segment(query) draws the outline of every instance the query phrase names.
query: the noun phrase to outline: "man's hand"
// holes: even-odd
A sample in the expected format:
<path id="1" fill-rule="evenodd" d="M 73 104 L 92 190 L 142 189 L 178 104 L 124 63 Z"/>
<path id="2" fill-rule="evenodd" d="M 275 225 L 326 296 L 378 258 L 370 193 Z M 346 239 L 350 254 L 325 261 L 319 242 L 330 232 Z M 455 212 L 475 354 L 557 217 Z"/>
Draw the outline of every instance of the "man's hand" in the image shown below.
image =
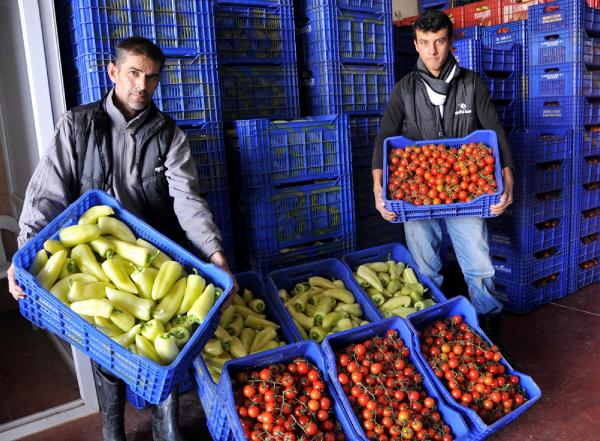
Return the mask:
<path id="1" fill-rule="evenodd" d="M 505 167 L 502 169 L 502 173 L 504 189 L 503 193 L 498 204 L 492 205 L 490 206 L 491 212 L 494 216 L 498 216 L 502 214 L 513 201 L 513 191 L 514 181 L 512 169 L 509 167 Z"/>
<path id="2" fill-rule="evenodd" d="M 211 262 L 220 267 L 225 271 L 231 275 L 233 279 L 232 294 L 231 292 L 222 307 L 222 311 L 223 310 L 230 306 L 233 302 L 233 300 L 239 290 L 239 286 L 236 279 L 234 275 L 231 271 L 228 264 L 224 254 L 221 252 L 214 252 L 210 258 Z"/>
<path id="3" fill-rule="evenodd" d="M 21 287 L 17 284 L 15 276 L 14 269 L 13 265 L 11 264 L 7 271 L 7 276 L 9 287 L 9 291 L 15 300 L 19 300 L 24 298 L 26 296 L 23 291 Z"/>
<path id="4" fill-rule="evenodd" d="M 375 169 L 372 171 L 373 177 L 373 190 L 376 208 L 382 216 L 384 220 L 388 221 L 392 221 L 396 219 L 397 215 L 393 212 L 388 211 L 385 207 L 385 204 L 383 196 L 383 187 L 382 183 L 383 177 L 383 171 L 380 169 Z"/>

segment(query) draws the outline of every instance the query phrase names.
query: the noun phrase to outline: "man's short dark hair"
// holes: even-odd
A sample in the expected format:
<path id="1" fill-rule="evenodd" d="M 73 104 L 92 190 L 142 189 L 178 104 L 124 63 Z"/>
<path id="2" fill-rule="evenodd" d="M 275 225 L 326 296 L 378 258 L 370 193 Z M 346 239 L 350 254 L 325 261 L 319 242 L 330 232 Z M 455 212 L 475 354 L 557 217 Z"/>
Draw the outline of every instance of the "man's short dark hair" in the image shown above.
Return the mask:
<path id="1" fill-rule="evenodd" d="M 115 64 L 118 66 L 122 64 L 127 56 L 132 54 L 137 55 L 143 55 L 159 64 L 159 69 L 162 70 L 165 60 L 165 56 L 160 47 L 148 39 L 141 37 L 137 37 L 133 36 L 122 40 L 117 44 L 115 52 Z"/>
<path id="2" fill-rule="evenodd" d="M 448 38 L 451 38 L 453 33 L 453 25 L 450 19 L 443 11 L 435 9 L 429 9 L 423 13 L 413 22 L 413 27 L 414 36 L 416 40 L 416 30 L 419 30 L 423 32 L 437 32 L 443 29 L 448 29 Z"/>

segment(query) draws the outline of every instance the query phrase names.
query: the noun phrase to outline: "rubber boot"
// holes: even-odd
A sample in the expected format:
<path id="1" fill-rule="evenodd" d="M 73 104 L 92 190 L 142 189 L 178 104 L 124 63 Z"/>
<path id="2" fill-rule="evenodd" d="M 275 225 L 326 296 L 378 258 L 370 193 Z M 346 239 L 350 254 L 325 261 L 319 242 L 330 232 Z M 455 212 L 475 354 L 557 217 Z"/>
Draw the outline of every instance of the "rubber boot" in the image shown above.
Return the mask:
<path id="1" fill-rule="evenodd" d="M 154 406 L 152 410 L 152 428 L 154 441 L 184 441 L 185 439 L 181 434 L 179 428 L 179 421 L 178 417 L 179 409 L 179 397 L 177 389 L 174 389 L 174 391 L 170 393 L 164 401 Z"/>
<path id="2" fill-rule="evenodd" d="M 104 441 L 126 441 L 124 422 L 125 396 L 125 387 L 123 382 L 102 371 L 100 366 L 96 363 L 92 361 L 96 389 L 103 417 L 103 437 Z"/>
<path id="3" fill-rule="evenodd" d="M 502 318 L 501 314 L 489 314 L 487 315 L 481 315 L 478 317 L 482 329 L 491 341 L 497 346 L 501 353 L 503 358 L 516 370 L 520 370 L 521 366 L 507 350 L 503 343 L 501 335 L 502 323 Z"/>

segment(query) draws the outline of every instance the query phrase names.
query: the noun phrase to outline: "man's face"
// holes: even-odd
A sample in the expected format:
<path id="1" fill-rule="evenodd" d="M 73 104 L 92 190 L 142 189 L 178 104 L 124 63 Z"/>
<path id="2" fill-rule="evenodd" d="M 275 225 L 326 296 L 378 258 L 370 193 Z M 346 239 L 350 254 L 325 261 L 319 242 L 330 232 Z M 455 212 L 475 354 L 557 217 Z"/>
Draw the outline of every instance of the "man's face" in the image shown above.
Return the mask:
<path id="1" fill-rule="evenodd" d="M 115 85 L 115 93 L 122 111 L 129 117 L 136 115 L 148 105 L 157 86 L 160 78 L 160 72 L 159 63 L 156 62 L 143 55 L 131 54 L 127 54 L 124 60 L 118 65 L 110 63 L 108 69 L 109 77 Z"/>
<path id="2" fill-rule="evenodd" d="M 442 67 L 446 60 L 450 51 L 451 46 L 451 42 L 448 36 L 448 29 L 442 29 L 436 32 L 424 32 L 418 29 L 417 29 L 414 43 L 416 49 L 419 54 L 420 58 L 431 73 L 437 76 L 440 72 Z"/>

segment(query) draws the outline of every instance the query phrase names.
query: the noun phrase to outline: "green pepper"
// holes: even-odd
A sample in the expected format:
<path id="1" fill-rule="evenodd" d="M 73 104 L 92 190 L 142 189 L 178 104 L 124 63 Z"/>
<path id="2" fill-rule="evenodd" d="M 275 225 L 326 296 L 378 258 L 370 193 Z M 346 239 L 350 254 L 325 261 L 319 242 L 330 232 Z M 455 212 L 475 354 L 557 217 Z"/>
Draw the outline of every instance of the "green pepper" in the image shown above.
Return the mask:
<path id="1" fill-rule="evenodd" d="M 83 315 L 98 317 L 109 318 L 113 310 L 113 306 L 109 300 L 105 299 L 91 299 L 87 300 L 84 300 L 71 303 L 70 308 L 78 314 Z"/>
<path id="2" fill-rule="evenodd" d="M 196 268 L 194 270 L 194 274 L 187 275 L 187 282 L 185 291 L 183 299 L 179 308 L 177 312 L 179 315 L 187 313 L 194 303 L 199 297 L 202 293 L 206 286 L 206 282 L 204 278 L 197 274 Z"/>
<path id="3" fill-rule="evenodd" d="M 316 311 L 316 306 L 315 304 L 307 303 L 306 308 L 305 306 L 304 314 L 310 317 L 314 317 L 314 315 Z"/>
<path id="4" fill-rule="evenodd" d="M 183 278 L 177 281 L 168 294 L 156 306 L 153 313 L 153 317 L 163 323 L 163 324 L 167 322 L 174 316 L 181 304 L 186 289 L 187 279 Z"/>
<path id="5" fill-rule="evenodd" d="M 236 294 L 234 298 L 232 303 L 236 306 L 240 306 L 245 307 L 246 305 L 246 304 L 242 297 L 238 294 Z"/>
<path id="6" fill-rule="evenodd" d="M 374 288 L 381 292 L 383 292 L 384 289 L 382 284 L 376 273 L 373 272 L 368 266 L 364 265 L 360 265 L 357 269 L 357 275 L 366 281 L 370 285 Z"/>
<path id="7" fill-rule="evenodd" d="M 175 261 L 168 261 L 161 266 L 154 282 L 152 290 L 152 300 L 159 300 L 166 296 L 177 280 L 181 277 L 183 269 L 179 263 Z"/>
<path id="8" fill-rule="evenodd" d="M 239 313 L 244 316 L 252 315 L 261 318 L 265 319 L 267 315 L 258 313 L 251 309 L 245 306 L 239 305 L 233 305 L 233 308 Z"/>
<path id="9" fill-rule="evenodd" d="M 303 339 L 308 340 L 309 338 L 308 334 L 306 332 L 304 327 L 295 319 L 293 319 L 294 322 Z"/>
<path id="10" fill-rule="evenodd" d="M 225 310 L 221 316 L 219 323 L 220 326 L 225 327 L 230 323 L 232 322 L 235 316 L 236 312 L 236 307 L 233 305 L 225 309 Z"/>
<path id="11" fill-rule="evenodd" d="M 402 273 L 402 276 L 404 283 L 409 284 L 419 284 L 419 282 L 413 269 L 409 267 L 406 267 Z"/>
<path id="12" fill-rule="evenodd" d="M 254 301 L 254 296 L 252 292 L 253 291 L 247 290 L 249 289 L 244 289 L 242 296 L 243 299 L 246 305 L 250 305 L 249 304 L 253 299 Z"/>
<path id="13" fill-rule="evenodd" d="M 314 325 L 318 326 L 322 325 L 323 320 L 326 314 L 330 312 L 334 308 L 336 304 L 336 300 L 332 297 L 325 296 L 320 299 L 317 305 L 315 312 L 313 316 L 314 318 Z"/>
<path id="14" fill-rule="evenodd" d="M 245 316 L 244 325 L 255 330 L 261 330 L 267 327 L 272 327 L 275 329 L 279 329 L 280 327 L 279 325 L 271 321 L 252 315 Z"/>
<path id="15" fill-rule="evenodd" d="M 163 324 L 159 320 L 153 319 L 146 322 L 142 325 L 141 334 L 150 341 L 154 341 L 157 336 L 164 333 L 165 331 Z"/>
<path id="16" fill-rule="evenodd" d="M 141 355 L 154 362 L 158 364 L 162 364 L 160 357 L 159 357 L 153 344 L 141 334 L 137 334 L 135 338 L 136 347 L 140 355 Z"/>
<path id="17" fill-rule="evenodd" d="M 219 369 L 219 373 L 221 371 L 225 363 L 233 359 L 232 357 L 225 354 L 221 357 L 214 357 L 208 358 L 205 360 L 207 364 L 215 368 Z"/>
<path id="18" fill-rule="evenodd" d="M 402 288 L 402 283 L 398 280 L 391 280 L 389 284 L 387 286 L 385 291 L 390 295 L 392 296 L 393 295 Z"/>
<path id="19" fill-rule="evenodd" d="M 275 341 L 271 340 L 273 341 L 268 341 L 267 343 L 260 347 L 255 349 L 251 352 L 253 353 L 260 353 L 269 350 L 278 348 L 281 345 Z"/>
<path id="20" fill-rule="evenodd" d="M 249 354 L 248 353 L 248 352 L 240 340 L 237 336 L 232 336 L 232 340 L 231 345 L 229 351 L 231 355 L 235 358 L 239 358 L 244 357 Z"/>
<path id="21" fill-rule="evenodd" d="M 220 341 L 216 339 L 210 339 L 205 345 L 203 349 L 203 352 L 212 356 L 217 356 L 222 355 L 224 351 L 222 345 Z"/>
<path id="22" fill-rule="evenodd" d="M 337 289 L 330 289 L 323 291 L 322 295 L 334 298 L 346 304 L 351 304 L 355 302 L 355 299 L 353 294 L 345 289 L 335 288 Z"/>
<path id="23" fill-rule="evenodd" d="M 388 273 L 378 272 L 380 273 L 376 273 L 379 278 L 381 281 L 383 286 L 386 287 L 390 283 L 391 279 Z"/>
<path id="24" fill-rule="evenodd" d="M 61 242 L 65 247 L 70 248 L 80 244 L 86 243 L 97 238 L 102 234 L 97 225 L 74 225 L 61 229 L 59 232 L 59 237 Z"/>
<path id="25" fill-rule="evenodd" d="M 136 245 L 132 243 L 117 239 L 111 239 L 114 245 L 116 254 L 140 267 L 146 267 L 150 265 L 151 259 L 151 254 L 148 248 Z"/>
<path id="26" fill-rule="evenodd" d="M 120 261 L 115 259 L 110 259 L 103 262 L 101 266 L 105 273 L 109 278 L 112 282 L 119 290 L 129 292 L 134 294 L 138 294 L 138 289 L 130 278 Z"/>
<path id="27" fill-rule="evenodd" d="M 170 323 L 171 327 L 183 327 L 189 330 L 194 323 L 187 315 L 178 315 L 174 317 L 173 317 L 169 323 Z"/>
<path id="28" fill-rule="evenodd" d="M 302 293 L 306 292 L 309 288 L 310 286 L 306 283 L 297 283 L 292 290 L 293 295 L 295 296 Z"/>
<path id="29" fill-rule="evenodd" d="M 294 297 L 290 302 L 291 306 L 298 312 L 304 312 L 309 297 L 309 293 L 307 292 L 303 292 Z"/>
<path id="30" fill-rule="evenodd" d="M 238 314 L 237 313 L 233 321 L 225 327 L 225 328 L 230 335 L 235 336 L 239 336 L 244 326 L 244 320 L 242 316 Z"/>
<path id="31" fill-rule="evenodd" d="M 210 311 L 214 303 L 214 286 L 211 282 L 211 284 L 207 285 L 204 291 L 194 303 L 188 312 L 187 315 L 197 323 L 200 324 L 202 323 Z"/>
<path id="32" fill-rule="evenodd" d="M 189 341 L 190 337 L 190 330 L 187 328 L 181 326 L 179 327 L 173 327 L 169 332 L 175 337 L 178 347 L 182 347 Z"/>
<path id="33" fill-rule="evenodd" d="M 306 330 L 308 330 L 314 327 L 314 319 L 313 317 L 309 317 L 302 313 L 296 311 L 292 308 L 288 308 L 288 310 L 292 316 L 295 321 L 301 324 L 302 327 Z"/>
<path id="34" fill-rule="evenodd" d="M 412 304 L 412 300 L 410 296 L 396 296 L 387 301 L 382 305 L 381 310 L 392 310 L 398 307 L 408 307 Z"/>
<path id="35" fill-rule="evenodd" d="M 361 307 L 360 304 L 355 303 L 353 304 L 338 304 L 334 309 L 334 311 L 341 311 L 346 312 L 352 316 L 355 317 L 362 317 L 363 312 Z"/>
<path id="36" fill-rule="evenodd" d="M 113 308 L 110 318 L 110 320 L 124 332 L 128 332 L 132 328 L 134 327 L 135 323 L 135 319 L 132 315 L 125 311 Z"/>
<path id="37" fill-rule="evenodd" d="M 423 301 L 426 307 L 432 306 L 436 304 L 436 302 L 432 299 L 424 299 Z"/>
<path id="38" fill-rule="evenodd" d="M 241 333 L 240 338 L 240 340 L 247 352 L 249 350 L 252 342 L 255 336 L 255 332 L 253 329 L 249 328 L 244 328 Z"/>
<path id="39" fill-rule="evenodd" d="M 77 223 L 81 225 L 86 224 L 95 224 L 99 217 L 105 216 L 109 216 L 114 214 L 112 207 L 105 205 L 97 205 L 93 206 L 84 212 L 80 217 Z"/>
<path id="40" fill-rule="evenodd" d="M 122 334 L 122 330 L 111 322 L 111 321 L 103 317 L 95 316 L 94 319 L 95 325 L 99 330 L 105 334 L 110 337 L 114 337 Z"/>
<path id="41" fill-rule="evenodd" d="M 422 301 L 418 301 L 413 304 L 413 308 L 417 311 L 419 311 L 426 308 L 426 306 L 424 302 Z"/>
<path id="42" fill-rule="evenodd" d="M 140 269 L 140 268 L 130 261 L 119 256 L 115 254 L 111 257 L 111 260 L 118 261 L 121 265 L 127 274 L 129 276 Z"/>
<path id="43" fill-rule="evenodd" d="M 351 319 L 347 318 L 340 320 L 337 324 L 336 328 L 336 332 L 339 332 L 347 330 L 352 329 L 354 326 Z"/>
<path id="44" fill-rule="evenodd" d="M 173 260 L 167 255 L 150 243 L 141 238 L 137 238 L 136 243 L 137 245 L 142 246 L 148 249 L 151 253 L 151 260 L 152 258 L 151 264 L 155 269 L 160 269 L 163 263 Z"/>
<path id="45" fill-rule="evenodd" d="M 399 316 L 405 318 L 416 311 L 414 308 L 410 307 L 399 307 L 389 310 L 385 311 L 391 313 L 391 316 Z"/>
<path id="46" fill-rule="evenodd" d="M 59 299 L 62 303 L 66 304 L 69 303 L 67 296 L 73 281 L 78 280 L 87 283 L 98 281 L 93 275 L 85 273 L 76 273 L 60 280 L 54 284 L 50 290 L 50 293 Z"/>
<path id="47" fill-rule="evenodd" d="M 154 344 L 156 352 L 163 363 L 168 365 L 174 361 L 177 357 L 180 351 L 177 345 L 175 337 L 171 333 L 167 332 L 160 335 L 154 340 Z"/>
<path id="48" fill-rule="evenodd" d="M 219 325 L 215 331 L 215 337 L 219 339 L 221 342 L 225 350 L 229 350 L 229 348 L 231 344 L 231 337 L 227 331 Z"/>
<path id="49" fill-rule="evenodd" d="M 106 294 L 109 300 L 117 307 L 126 311 L 135 317 L 141 320 L 146 321 L 150 320 L 151 313 L 154 303 L 152 300 L 140 298 L 130 293 L 106 287 Z"/>
<path id="50" fill-rule="evenodd" d="M 274 328 L 270 327 L 267 327 L 262 330 L 258 332 L 254 338 L 250 347 L 249 353 L 253 352 L 257 349 L 264 345 L 268 342 L 277 338 L 277 334 Z"/>
<path id="51" fill-rule="evenodd" d="M 115 252 L 115 247 L 111 240 L 105 237 L 101 236 L 89 242 L 89 245 L 92 249 L 95 252 L 104 259 L 108 259 L 112 258 Z"/>
<path id="52" fill-rule="evenodd" d="M 111 338 L 116 342 L 122 346 L 127 347 L 131 345 L 135 341 L 135 336 L 139 334 L 141 330 L 142 326 L 141 324 L 136 324 L 138 325 L 133 326 L 130 330 L 117 336 Z"/>
<path id="53" fill-rule="evenodd" d="M 320 344 L 327 335 L 328 335 L 328 331 L 323 327 L 318 326 L 310 329 L 308 334 L 310 338 L 311 339 L 316 341 Z"/>
<path id="54" fill-rule="evenodd" d="M 348 314 L 347 312 L 339 311 L 335 311 L 327 314 L 323 320 L 322 328 L 331 328 L 337 325 L 339 321 L 345 318 L 348 318 Z"/>
<path id="55" fill-rule="evenodd" d="M 153 268 L 144 268 L 138 271 L 137 270 L 131 273 L 130 277 L 135 284 L 138 290 L 139 296 L 148 299 L 152 299 L 151 294 L 154 281 L 159 271 Z"/>
<path id="56" fill-rule="evenodd" d="M 43 288 L 49 291 L 56 281 L 63 265 L 66 259 L 67 253 L 65 250 L 61 250 L 50 257 L 47 262 L 37 274 L 36 277 L 39 282 Z"/>
<path id="57" fill-rule="evenodd" d="M 370 294 L 370 298 L 377 307 L 378 307 L 382 306 L 385 302 L 386 300 L 383 294 L 379 292 L 375 292 L 374 294 Z"/>
<path id="58" fill-rule="evenodd" d="M 68 300 L 71 302 L 93 299 L 99 299 L 106 298 L 105 288 L 113 286 L 104 282 L 94 282 L 88 283 L 78 280 L 74 280 L 67 295 Z"/>
<path id="59" fill-rule="evenodd" d="M 308 282 L 311 287 L 317 287 L 325 289 L 334 289 L 338 287 L 331 281 L 319 276 L 312 276 L 314 277 L 310 277 Z"/>
<path id="60" fill-rule="evenodd" d="M 43 246 L 45 250 L 49 252 L 50 254 L 54 254 L 59 251 L 63 250 L 67 251 L 67 249 L 60 241 L 51 239 L 49 239 L 44 242 Z"/>
<path id="61" fill-rule="evenodd" d="M 249 304 L 250 309 L 258 313 L 263 313 L 265 310 L 265 302 L 261 299 L 253 299 Z"/>
<path id="62" fill-rule="evenodd" d="M 91 274 L 99 281 L 110 282 L 110 279 L 106 275 L 97 261 L 90 247 L 86 244 L 81 244 L 74 247 L 71 251 L 71 256 L 79 269 L 83 272 Z"/>
<path id="63" fill-rule="evenodd" d="M 136 237 L 127 225 L 123 222 L 113 217 L 107 216 L 99 217 L 97 221 L 99 229 L 102 234 L 114 236 L 116 238 L 128 242 L 132 243 L 136 243 Z"/>
<path id="64" fill-rule="evenodd" d="M 36 254 L 30 267 L 29 272 L 34 276 L 38 274 L 48 261 L 48 257 L 47 253 L 45 249 L 40 249 Z"/>
<path id="65" fill-rule="evenodd" d="M 396 280 L 399 278 L 399 274 L 397 271 L 396 262 L 392 260 L 388 260 L 387 262 L 386 260 L 387 267 L 387 271 L 390 276 L 391 281 L 392 280 Z"/>
<path id="66" fill-rule="evenodd" d="M 289 298 L 289 296 L 287 290 L 283 289 L 279 289 L 278 292 L 278 294 L 280 298 L 283 302 L 286 302 Z"/>
<path id="67" fill-rule="evenodd" d="M 61 269 L 59 274 L 58 279 L 62 279 L 68 276 L 77 272 L 78 272 L 78 269 L 76 264 L 72 258 L 67 257 Z"/>

